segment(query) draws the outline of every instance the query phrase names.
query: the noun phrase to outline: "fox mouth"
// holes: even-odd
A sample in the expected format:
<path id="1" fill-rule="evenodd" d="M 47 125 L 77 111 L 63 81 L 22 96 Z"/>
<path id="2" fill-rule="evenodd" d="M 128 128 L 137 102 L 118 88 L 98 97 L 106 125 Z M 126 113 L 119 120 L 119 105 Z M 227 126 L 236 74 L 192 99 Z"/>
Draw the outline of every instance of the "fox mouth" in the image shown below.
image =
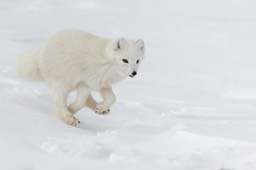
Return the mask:
<path id="1" fill-rule="evenodd" d="M 133 78 L 135 75 L 129 75 L 129 77 Z"/>

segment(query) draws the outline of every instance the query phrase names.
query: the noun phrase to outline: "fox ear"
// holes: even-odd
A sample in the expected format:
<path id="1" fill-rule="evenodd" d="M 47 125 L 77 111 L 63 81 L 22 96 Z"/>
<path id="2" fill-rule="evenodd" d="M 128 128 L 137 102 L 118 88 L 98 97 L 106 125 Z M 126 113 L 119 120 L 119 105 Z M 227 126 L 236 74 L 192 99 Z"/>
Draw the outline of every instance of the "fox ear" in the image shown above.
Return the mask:
<path id="1" fill-rule="evenodd" d="M 136 41 L 135 44 L 141 51 L 144 51 L 145 49 L 144 45 L 145 47 L 144 42 L 142 39 L 140 39 Z"/>
<path id="2" fill-rule="evenodd" d="M 127 43 L 125 39 L 124 38 L 121 38 L 117 39 L 114 43 L 114 50 L 116 50 L 116 51 L 121 49 L 124 48 Z"/>

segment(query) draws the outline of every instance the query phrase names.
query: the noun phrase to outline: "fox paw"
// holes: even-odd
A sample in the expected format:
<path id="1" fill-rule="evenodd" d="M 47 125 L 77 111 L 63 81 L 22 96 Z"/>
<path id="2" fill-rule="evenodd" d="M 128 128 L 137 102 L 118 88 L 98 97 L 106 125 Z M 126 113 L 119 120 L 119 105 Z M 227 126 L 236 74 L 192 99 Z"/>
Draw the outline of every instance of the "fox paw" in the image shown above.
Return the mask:
<path id="1" fill-rule="evenodd" d="M 73 116 L 71 116 L 67 118 L 63 121 L 66 123 L 66 124 L 77 127 L 80 123 L 80 121 L 76 118 Z"/>
<path id="2" fill-rule="evenodd" d="M 110 111 L 110 109 L 106 107 L 103 103 L 99 103 L 99 105 L 98 103 L 95 109 L 95 113 L 102 115 L 105 115 L 109 113 Z"/>

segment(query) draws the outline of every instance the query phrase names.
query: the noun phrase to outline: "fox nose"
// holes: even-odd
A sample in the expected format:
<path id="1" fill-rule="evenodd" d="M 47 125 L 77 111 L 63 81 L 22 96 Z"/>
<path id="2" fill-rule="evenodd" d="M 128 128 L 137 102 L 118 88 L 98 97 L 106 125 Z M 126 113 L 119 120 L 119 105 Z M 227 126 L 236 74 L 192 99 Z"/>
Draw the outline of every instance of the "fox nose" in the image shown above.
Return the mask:
<path id="1" fill-rule="evenodd" d="M 138 73 L 135 71 L 133 71 L 132 74 L 134 76 Z"/>
<path id="2" fill-rule="evenodd" d="M 136 71 L 133 71 L 130 76 L 130 77 L 134 77 L 137 73 Z"/>

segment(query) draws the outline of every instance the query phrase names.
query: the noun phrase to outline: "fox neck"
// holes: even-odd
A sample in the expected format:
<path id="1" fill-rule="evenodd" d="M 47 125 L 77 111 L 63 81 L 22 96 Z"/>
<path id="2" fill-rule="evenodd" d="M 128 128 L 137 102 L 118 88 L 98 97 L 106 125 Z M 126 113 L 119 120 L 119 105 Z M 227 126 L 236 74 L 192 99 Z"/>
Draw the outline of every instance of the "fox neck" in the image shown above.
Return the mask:
<path id="1" fill-rule="evenodd" d="M 101 82 L 105 82 L 112 85 L 113 84 L 125 78 L 124 74 L 120 73 L 120 70 L 119 70 L 117 65 L 115 63 L 111 62 L 108 63 L 102 66 L 101 81 Z"/>
<path id="2" fill-rule="evenodd" d="M 98 89 L 109 87 L 126 77 L 124 74 L 120 74 L 120 71 L 119 71 L 117 66 L 113 62 L 109 61 L 110 62 L 106 62 L 98 64 L 97 64 L 91 69 L 90 70 L 91 72 L 86 75 L 87 79 L 86 81 L 89 86 L 90 87 L 94 90 L 100 90 Z"/>

